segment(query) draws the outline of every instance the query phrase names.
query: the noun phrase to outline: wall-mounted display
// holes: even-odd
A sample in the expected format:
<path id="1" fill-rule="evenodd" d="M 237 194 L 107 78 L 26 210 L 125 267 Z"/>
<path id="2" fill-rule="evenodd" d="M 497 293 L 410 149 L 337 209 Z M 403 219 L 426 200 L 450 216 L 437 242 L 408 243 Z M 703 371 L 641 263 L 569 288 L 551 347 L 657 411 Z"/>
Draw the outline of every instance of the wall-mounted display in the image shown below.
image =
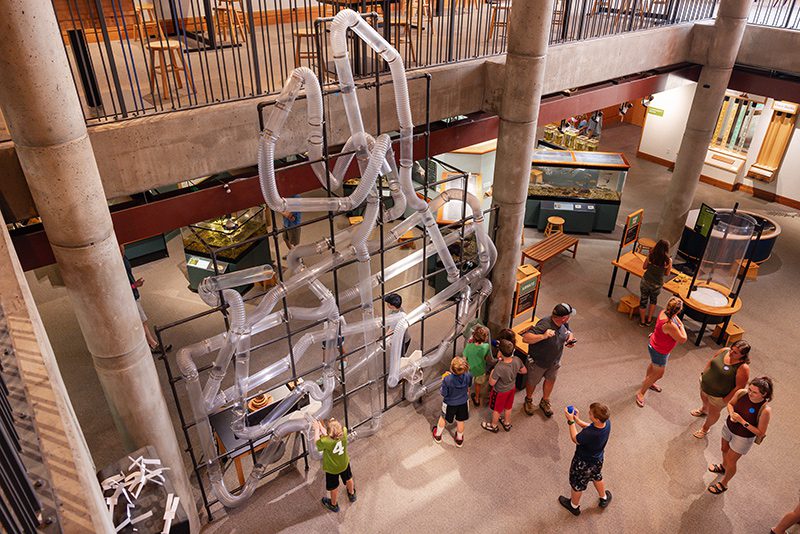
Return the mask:
<path id="1" fill-rule="evenodd" d="M 774 101 L 772 109 L 772 114 L 769 125 L 756 161 L 748 171 L 748 176 L 763 181 L 771 182 L 782 161 L 788 147 L 794 128 L 798 111 L 798 104 L 788 102 Z"/>
<path id="2" fill-rule="evenodd" d="M 622 153 L 566 151 L 557 151 L 537 149 L 533 157 L 525 220 L 525 226 L 535 226 L 542 230 L 546 225 L 547 217 L 557 215 L 565 219 L 565 232 L 613 231 L 629 165 Z M 543 210 L 542 201 L 549 201 Z"/>

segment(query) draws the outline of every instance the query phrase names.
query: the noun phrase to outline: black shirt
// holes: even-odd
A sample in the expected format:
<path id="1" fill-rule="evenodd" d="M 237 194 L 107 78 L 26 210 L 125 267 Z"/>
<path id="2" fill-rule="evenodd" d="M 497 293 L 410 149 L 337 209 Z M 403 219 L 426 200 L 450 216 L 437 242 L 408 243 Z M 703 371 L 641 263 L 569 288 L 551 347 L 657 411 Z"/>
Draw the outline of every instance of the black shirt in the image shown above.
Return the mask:
<path id="1" fill-rule="evenodd" d="M 577 444 L 575 456 L 586 460 L 603 460 L 604 450 L 610 435 L 611 425 L 610 420 L 607 420 L 604 428 L 598 428 L 591 424 L 583 429 L 577 436 Z"/>

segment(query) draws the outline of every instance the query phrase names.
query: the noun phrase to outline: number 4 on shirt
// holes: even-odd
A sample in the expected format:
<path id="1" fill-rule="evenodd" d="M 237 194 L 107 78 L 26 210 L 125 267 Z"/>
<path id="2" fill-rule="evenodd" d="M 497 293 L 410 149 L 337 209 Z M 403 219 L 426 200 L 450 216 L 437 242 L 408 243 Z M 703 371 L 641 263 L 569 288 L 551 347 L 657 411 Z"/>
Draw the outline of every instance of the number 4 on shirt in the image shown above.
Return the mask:
<path id="1" fill-rule="evenodd" d="M 335 454 L 340 455 L 344 454 L 344 449 L 342 441 L 338 441 L 332 451 Z"/>

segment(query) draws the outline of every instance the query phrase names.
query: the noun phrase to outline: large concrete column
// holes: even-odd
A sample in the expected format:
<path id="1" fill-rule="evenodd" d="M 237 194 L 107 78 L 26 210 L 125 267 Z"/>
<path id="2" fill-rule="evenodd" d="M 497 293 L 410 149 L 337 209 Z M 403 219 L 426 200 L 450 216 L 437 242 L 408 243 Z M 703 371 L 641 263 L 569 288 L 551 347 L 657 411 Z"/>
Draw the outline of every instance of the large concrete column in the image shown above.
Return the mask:
<path id="1" fill-rule="evenodd" d="M 673 174 L 662 213 L 657 237 L 667 239 L 673 247 L 677 245 L 694 198 L 703 165 L 746 26 L 747 15 L 752 4 L 752 0 L 721 0 L 714 28 L 714 35 L 709 45 L 696 88 L 685 131 L 677 157 Z"/>
<path id="2" fill-rule="evenodd" d="M 500 120 L 493 188 L 493 203 L 500 208 L 496 220 L 498 226 L 495 241 L 498 251 L 498 257 L 492 273 L 493 292 L 489 301 L 489 326 L 494 332 L 509 325 L 520 254 L 520 245 L 538 115 L 544 80 L 545 62 L 554 0 L 513 0 L 509 18 L 508 50 L 504 72 L 505 78 L 499 116 Z"/>
<path id="3" fill-rule="evenodd" d="M 169 467 L 177 492 L 192 521 L 192 532 L 199 532 L 199 522 L 195 502 L 155 367 L 124 270 L 99 174 L 60 33 L 51 3 L 26 0 L 0 0 L 0 74 L 0 102 L 27 181 L 62 273 L 74 310 L 101 383 L 126 446 L 131 448 L 148 444 L 154 445 L 164 464 Z"/>

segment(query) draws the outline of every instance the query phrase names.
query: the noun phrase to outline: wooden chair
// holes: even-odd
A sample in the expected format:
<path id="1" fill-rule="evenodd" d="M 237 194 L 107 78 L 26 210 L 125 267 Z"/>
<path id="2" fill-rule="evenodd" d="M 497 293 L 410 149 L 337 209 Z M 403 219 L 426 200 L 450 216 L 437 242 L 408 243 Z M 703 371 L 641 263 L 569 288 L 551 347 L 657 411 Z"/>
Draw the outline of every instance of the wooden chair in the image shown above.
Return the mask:
<path id="1" fill-rule="evenodd" d="M 635 252 L 645 255 L 649 255 L 650 252 L 654 247 L 656 243 L 653 239 L 646 237 L 639 237 L 636 244 L 635 248 Z"/>
<path id="2" fill-rule="evenodd" d="M 428 26 L 427 30 L 433 35 L 434 33 L 433 14 L 428 0 L 412 0 L 412 6 L 410 17 L 412 24 L 416 24 L 418 28 L 425 29 L 423 26 L 423 19 L 427 19 Z"/>
<path id="3" fill-rule="evenodd" d="M 491 8 L 491 14 L 487 39 L 487 41 L 492 39 L 495 29 L 506 28 L 508 25 L 508 18 L 510 7 L 510 3 L 508 3 L 503 0 L 494 0 L 490 2 Z"/>

